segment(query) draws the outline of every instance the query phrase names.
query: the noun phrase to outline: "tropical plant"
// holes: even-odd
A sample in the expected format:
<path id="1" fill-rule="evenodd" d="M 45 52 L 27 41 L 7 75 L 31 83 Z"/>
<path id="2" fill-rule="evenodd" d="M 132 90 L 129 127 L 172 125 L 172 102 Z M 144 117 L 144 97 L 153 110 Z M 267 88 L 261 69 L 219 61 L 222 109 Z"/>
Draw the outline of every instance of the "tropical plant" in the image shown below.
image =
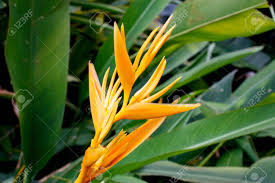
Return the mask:
<path id="1" fill-rule="evenodd" d="M 118 183 L 135 182 L 139 183 L 154 182 L 249 183 L 272 183 L 275 179 L 273 172 L 275 166 L 274 151 L 275 123 L 275 57 L 273 44 L 275 23 L 275 14 L 271 3 L 264 0 L 232 0 L 228 1 L 214 0 L 132 0 L 100 1 L 80 0 L 62 1 L 0 0 L 1 35 L 1 85 L 0 93 L 3 121 L 0 125 L 0 178 L 1 182 L 45 182 L 49 183 L 80 182 L 99 182 Z M 152 103 L 161 97 L 160 102 Z"/>

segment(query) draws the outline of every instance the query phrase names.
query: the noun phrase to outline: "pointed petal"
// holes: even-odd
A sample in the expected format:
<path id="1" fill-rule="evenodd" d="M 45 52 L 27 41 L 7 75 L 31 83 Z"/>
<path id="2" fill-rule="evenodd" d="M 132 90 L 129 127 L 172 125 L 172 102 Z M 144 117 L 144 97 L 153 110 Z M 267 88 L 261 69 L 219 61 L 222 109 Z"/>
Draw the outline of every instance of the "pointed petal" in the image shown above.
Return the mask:
<path id="1" fill-rule="evenodd" d="M 96 71 L 94 67 L 94 63 L 93 65 L 90 61 L 89 66 L 89 78 L 90 76 L 93 81 L 94 81 L 96 88 L 96 89 L 101 99 L 102 99 L 102 89 L 97 75 Z"/>
<path id="2" fill-rule="evenodd" d="M 154 29 L 150 34 L 146 40 L 143 44 L 141 48 L 139 50 L 135 58 L 134 65 L 133 63 L 134 70 L 136 70 L 139 64 L 140 60 L 141 57 L 146 48 L 150 42 L 157 31 L 158 31 L 159 27 L 158 27 Z"/>
<path id="3" fill-rule="evenodd" d="M 101 100 L 100 95 L 97 89 L 97 85 L 95 84 L 95 80 L 93 79 L 94 75 L 92 74 L 93 70 L 94 69 L 93 64 L 90 63 L 89 66 L 89 89 L 90 107 L 93 120 L 93 123 L 96 131 L 97 133 L 100 129 L 101 123 L 103 121 L 104 117 L 104 106 Z"/>
<path id="4" fill-rule="evenodd" d="M 107 81 L 109 73 L 110 67 L 109 67 L 105 73 L 103 79 L 102 84 L 102 88 L 103 100 L 105 100 L 106 94 L 106 89 Z"/>
<path id="5" fill-rule="evenodd" d="M 166 60 L 163 58 L 162 60 L 153 74 L 149 80 L 140 90 L 136 92 L 134 96 L 131 98 L 130 103 L 131 104 L 136 102 L 140 102 L 142 100 L 146 97 L 150 95 L 150 93 L 154 90 L 158 83 L 164 71 L 166 64 Z"/>
<path id="6" fill-rule="evenodd" d="M 172 14 L 167 20 L 163 26 L 162 27 L 158 34 L 156 36 L 153 42 L 152 43 L 150 49 L 151 47 L 151 49 L 155 47 L 155 46 L 159 41 L 159 40 L 165 31 L 169 24 L 173 16 Z"/>
<path id="7" fill-rule="evenodd" d="M 122 91 L 122 87 L 120 87 L 117 91 L 115 95 L 113 96 L 111 101 L 110 102 L 108 107 L 107 110 L 111 110 L 111 108 L 115 102 L 116 102 Z"/>
<path id="8" fill-rule="evenodd" d="M 144 103 L 149 103 L 157 99 L 163 95 L 173 87 L 181 78 L 180 76 L 179 78 L 178 78 L 171 83 L 160 91 L 153 95 L 147 98 L 142 101 Z"/>
<path id="9" fill-rule="evenodd" d="M 131 61 L 127 52 L 125 41 L 123 41 L 123 37 L 120 33 L 116 23 L 115 22 L 114 29 L 114 41 L 115 59 L 117 71 L 123 87 L 124 93 L 124 102 L 127 102 L 133 85 L 135 80 L 135 75 L 133 67 Z"/>
<path id="10" fill-rule="evenodd" d="M 121 88 L 120 83 L 120 79 L 118 79 L 114 85 L 114 86 L 109 98 L 109 102 L 108 104 L 109 106 L 114 97 L 117 92 L 117 90 Z"/>
<path id="11" fill-rule="evenodd" d="M 121 36 L 124 43 L 125 41 L 125 35 L 124 24 L 122 22 L 121 29 Z"/>
<path id="12" fill-rule="evenodd" d="M 120 101 L 120 99 L 116 101 L 111 108 L 111 110 L 109 110 L 105 118 L 103 123 L 102 124 L 102 130 L 99 137 L 98 144 L 100 144 L 103 140 L 111 128 L 112 124 L 113 124 L 113 120 L 117 111 L 118 105 Z"/>
<path id="13" fill-rule="evenodd" d="M 153 55 L 152 53 L 156 46 L 162 46 L 169 36 L 166 35 L 166 39 L 165 40 L 162 36 L 168 25 L 169 24 L 172 17 L 172 15 L 171 15 L 163 26 L 159 32 L 156 36 L 147 52 L 142 59 L 140 65 L 137 70 L 136 73 L 136 79 L 140 76 L 149 65 L 153 59 L 156 53 L 155 51 Z M 160 42 L 161 42 L 161 44 L 157 44 Z"/>
<path id="14" fill-rule="evenodd" d="M 119 141 L 126 137 L 126 134 L 124 130 L 121 130 L 119 133 L 107 146 L 108 151 L 110 151 L 115 147 L 118 142 L 119 144 Z"/>
<path id="15" fill-rule="evenodd" d="M 150 57 L 154 57 L 157 53 L 159 50 L 167 40 L 171 34 L 173 30 L 175 27 L 175 25 L 169 29 L 165 34 L 163 37 L 162 36 L 159 42 L 158 42 L 154 48 L 155 49 L 151 52 Z"/>
<path id="16" fill-rule="evenodd" d="M 131 119 L 135 120 L 148 119 L 156 118 L 173 115 L 176 114 L 190 110 L 194 109 L 200 106 L 200 104 L 199 103 L 195 104 L 166 104 L 146 103 L 136 103 L 126 107 L 126 108 L 118 113 L 115 119 L 115 121 L 122 119 Z"/>
<path id="17" fill-rule="evenodd" d="M 115 79 L 117 71 L 116 67 L 115 70 L 113 72 L 110 83 L 109 84 L 109 85 L 106 97 L 105 103 L 104 106 L 105 104 L 105 108 L 108 104 L 111 93 L 113 89 L 113 86 Z"/>

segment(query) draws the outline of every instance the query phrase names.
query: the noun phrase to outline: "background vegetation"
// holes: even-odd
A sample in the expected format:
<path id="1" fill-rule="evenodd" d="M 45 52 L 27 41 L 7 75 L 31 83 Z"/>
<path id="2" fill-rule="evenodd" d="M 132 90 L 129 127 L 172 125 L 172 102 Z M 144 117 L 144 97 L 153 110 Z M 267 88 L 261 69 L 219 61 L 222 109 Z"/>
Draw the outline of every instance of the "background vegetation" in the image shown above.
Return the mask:
<path id="1" fill-rule="evenodd" d="M 232 0 L 228 1 L 214 0 L 118 0 L 114 1 L 62 0 L 33 1 L 29 0 L 0 0 L 0 51 L 1 63 L 0 96 L 1 106 L 0 141 L 0 181 L 5 183 L 16 182 L 41 182 L 56 183 L 73 182 L 79 172 L 82 156 L 94 134 L 88 101 L 87 62 L 92 60 L 101 79 L 105 71 L 109 66 L 114 69 L 113 22 L 124 23 L 127 45 L 132 59 L 152 28 L 161 25 L 173 12 L 174 16 L 170 25 L 177 24 L 175 30 L 146 73 L 143 74 L 134 88 L 138 88 L 147 81 L 160 58 L 165 55 L 167 59 L 167 67 L 157 91 L 179 76 L 183 77 L 174 88 L 163 98 L 166 103 L 178 98 L 184 103 L 201 102 L 202 106 L 198 109 L 167 118 L 166 122 L 148 140 L 121 162 L 92 182 L 125 183 L 166 182 L 237 183 L 241 182 L 254 183 L 274 183 L 275 153 L 274 143 L 275 131 L 275 75 L 274 32 L 275 24 L 266 0 Z M 116 124 L 107 138 L 106 143 L 122 129 L 130 132 L 144 121 L 123 120 Z"/>

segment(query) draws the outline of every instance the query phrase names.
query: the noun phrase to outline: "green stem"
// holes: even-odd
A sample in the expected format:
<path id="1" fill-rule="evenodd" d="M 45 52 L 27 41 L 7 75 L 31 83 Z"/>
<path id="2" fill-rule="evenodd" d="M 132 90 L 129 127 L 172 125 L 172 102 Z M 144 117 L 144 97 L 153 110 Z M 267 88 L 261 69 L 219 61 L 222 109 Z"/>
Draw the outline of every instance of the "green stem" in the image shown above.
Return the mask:
<path id="1" fill-rule="evenodd" d="M 209 155 L 202 161 L 201 162 L 198 166 L 204 166 L 215 153 L 225 142 L 225 141 L 221 142 L 209 153 L 211 154 L 207 154 Z"/>

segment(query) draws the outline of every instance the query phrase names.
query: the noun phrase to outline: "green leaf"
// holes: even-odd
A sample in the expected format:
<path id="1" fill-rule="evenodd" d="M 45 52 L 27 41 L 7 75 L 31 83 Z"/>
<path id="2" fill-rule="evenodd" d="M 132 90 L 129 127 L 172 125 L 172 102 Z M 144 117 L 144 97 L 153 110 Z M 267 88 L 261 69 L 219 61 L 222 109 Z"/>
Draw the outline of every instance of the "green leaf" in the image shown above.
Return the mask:
<path id="1" fill-rule="evenodd" d="M 236 70 L 228 74 L 218 82 L 211 86 L 207 91 L 197 98 L 197 101 L 203 104 L 201 108 L 202 113 L 206 116 L 216 115 L 220 113 L 224 112 L 221 107 L 222 106 L 227 107 L 224 105 L 219 105 L 219 103 L 221 103 L 227 100 L 232 94 L 232 85 L 233 79 L 236 73 Z"/>
<path id="2" fill-rule="evenodd" d="M 256 105 L 262 105 L 266 104 L 275 103 L 275 92 L 272 93 L 266 97 L 258 104 Z"/>
<path id="3" fill-rule="evenodd" d="M 176 41 L 188 42 L 209 41 L 220 41 L 228 39 L 235 37 L 246 37 L 265 32 L 274 29 L 275 27 L 274 21 L 257 10 L 248 10 L 248 11 L 241 13 L 225 19 L 221 21 L 215 22 L 206 26 L 197 29 L 185 34 L 181 37 L 177 37 Z M 255 26 L 253 23 L 253 18 L 258 20 L 259 27 Z"/>
<path id="4" fill-rule="evenodd" d="M 270 93 L 275 90 L 275 61 L 272 61 L 270 64 L 260 71 L 254 76 L 246 80 L 242 84 L 232 95 L 226 102 L 227 105 L 225 110 L 234 109 L 236 109 L 242 107 L 250 107 L 257 104 L 259 102 Z"/>
<path id="5" fill-rule="evenodd" d="M 242 148 L 244 152 L 246 152 L 249 157 L 250 157 L 253 162 L 256 162 L 259 158 L 254 146 L 252 139 L 248 136 L 244 136 L 246 137 L 243 137 L 236 139 L 236 143 Z"/>
<path id="6" fill-rule="evenodd" d="M 217 166 L 230 166 L 241 167 L 243 163 L 243 153 L 242 149 L 238 148 L 234 149 L 224 152 L 226 153 L 222 155 L 219 159 L 216 165 Z"/>
<path id="7" fill-rule="evenodd" d="M 115 176 L 109 181 L 106 183 L 146 183 L 146 182 L 137 178 L 131 176 L 121 175 L 117 175 Z"/>
<path id="8" fill-rule="evenodd" d="M 275 126 L 273 126 L 273 127 L 262 131 L 258 133 L 257 132 L 257 137 L 270 137 L 275 138 Z"/>
<path id="9" fill-rule="evenodd" d="M 167 81 L 162 84 L 158 87 L 157 87 L 156 91 L 160 90 L 179 77 L 183 77 L 174 85 L 173 89 L 178 88 L 191 82 L 215 70 L 229 64 L 233 63 L 233 62 L 259 51 L 263 48 L 261 47 L 250 47 L 252 48 L 244 49 L 242 50 L 229 53 L 219 56 L 213 58 L 207 62 L 204 62 L 191 69 L 186 72 L 177 74 L 172 77 Z"/>
<path id="10" fill-rule="evenodd" d="M 152 138 L 145 142 L 140 146 L 137 149 L 111 169 L 112 174 L 127 172 L 141 167 L 152 162 L 186 152 L 191 151 L 214 144 L 220 142 L 266 129 L 274 125 L 275 123 L 275 104 L 270 104 L 252 108 L 248 111 L 243 110 L 243 109 L 203 119 L 192 123 L 183 127 L 175 129 L 169 133 L 164 133 L 158 136 Z"/>
<path id="11" fill-rule="evenodd" d="M 160 135 L 161 133 L 170 132 L 177 127 L 186 125 L 187 123 L 190 119 L 193 113 L 193 110 L 182 113 L 167 117 L 166 122 L 160 127 L 157 130 L 152 136 Z"/>
<path id="12" fill-rule="evenodd" d="M 207 44 L 207 42 L 204 42 L 200 43 L 195 43 L 187 44 L 180 48 L 175 51 L 168 57 L 167 58 L 167 64 L 163 75 L 165 75 L 172 71 L 172 70 L 176 69 L 180 66 L 188 61 L 188 59 L 189 59 L 203 49 Z"/>
<path id="13" fill-rule="evenodd" d="M 229 75 L 224 78 L 219 82 L 211 87 L 208 92 L 203 94 L 198 101 L 203 103 L 202 110 L 203 114 L 207 116 L 215 115 L 227 111 L 240 108 L 241 107 L 250 107 L 255 105 L 267 96 L 271 92 L 275 89 L 275 61 L 274 61 L 260 71 L 254 76 L 244 81 L 235 92 L 231 95 L 231 87 L 232 83 L 233 75 Z M 265 103 L 273 103 L 271 99 L 267 99 Z M 227 89 L 223 85 L 227 85 Z M 220 92 L 221 88 L 223 92 Z M 218 97 L 221 95 L 223 97 Z M 222 93 L 226 93 L 225 95 Z"/>
<path id="14" fill-rule="evenodd" d="M 20 1 L 10 0 L 9 3 L 10 12 L 9 29 L 5 53 L 12 84 L 15 92 L 14 98 L 17 102 L 17 106 L 20 116 L 21 138 L 21 145 L 24 156 L 25 167 L 32 166 L 32 170 L 28 178 L 33 177 L 40 169 L 44 167 L 55 151 L 55 147 L 59 139 L 58 135 L 61 128 L 65 104 L 67 81 L 70 25 L 69 18 L 69 1 L 31 1 L 33 0 Z"/>
<path id="15" fill-rule="evenodd" d="M 166 161 L 161 161 L 154 163 L 145 167 L 136 173 L 142 176 L 161 176 L 172 177 L 168 180 L 171 182 L 176 182 L 180 180 L 183 181 L 193 182 L 208 183 L 240 183 L 248 169 L 249 168 L 225 167 L 193 167 L 183 166 L 172 162 Z M 248 182 L 251 183 L 253 182 Z"/>
<path id="16" fill-rule="evenodd" d="M 250 68 L 250 69 L 258 71 L 262 69 L 271 59 L 271 57 L 267 54 L 265 52 L 261 51 L 251 56 L 249 56 L 237 62 L 233 63 L 234 66 L 241 68 Z M 219 54 L 237 50 L 250 47 L 257 44 L 255 42 L 248 38 L 242 38 L 244 37 L 240 38 L 237 38 L 232 40 L 232 39 L 220 42 L 217 43 L 217 49 L 214 51 Z"/>
<path id="17" fill-rule="evenodd" d="M 166 161 L 160 161 L 153 164 L 147 166 L 137 172 L 140 175 L 144 176 L 149 175 L 160 176 L 164 176 L 171 177 L 171 181 L 175 182 L 179 180 L 191 182 L 210 183 L 242 183 L 240 182 L 249 183 L 273 183 L 275 178 L 274 171 L 275 156 L 272 157 L 264 158 L 251 166 L 250 168 L 238 167 L 193 167 L 183 166 L 172 162 Z"/>
<path id="18" fill-rule="evenodd" d="M 250 170 L 246 173 L 246 179 L 251 182 L 255 182 L 255 178 L 258 182 L 265 183 L 273 183 L 275 179 L 274 168 L 275 160 L 275 156 L 271 156 L 273 157 L 268 157 L 260 160 L 251 166 Z"/>
<path id="19" fill-rule="evenodd" d="M 228 74 L 218 82 L 213 85 L 205 92 L 200 96 L 199 95 L 200 100 L 205 101 L 222 102 L 226 100 L 227 98 L 231 96 L 232 92 L 232 87 L 233 79 L 237 71 L 235 70 Z"/>
<path id="20" fill-rule="evenodd" d="M 170 44 L 174 42 L 178 42 L 211 41 L 218 41 L 228 39 L 234 37 L 250 36 L 252 35 L 261 33 L 275 28 L 273 20 L 265 16 L 258 11 L 254 9 L 261 6 L 266 4 L 268 2 L 265 0 L 250 0 L 252 1 L 240 0 L 223 1 L 215 0 L 194 0 L 190 1 L 186 1 L 177 7 L 175 11 L 174 16 L 170 25 L 177 24 L 177 25 L 170 39 Z M 208 8 L 210 7 L 216 7 L 214 8 Z"/>

